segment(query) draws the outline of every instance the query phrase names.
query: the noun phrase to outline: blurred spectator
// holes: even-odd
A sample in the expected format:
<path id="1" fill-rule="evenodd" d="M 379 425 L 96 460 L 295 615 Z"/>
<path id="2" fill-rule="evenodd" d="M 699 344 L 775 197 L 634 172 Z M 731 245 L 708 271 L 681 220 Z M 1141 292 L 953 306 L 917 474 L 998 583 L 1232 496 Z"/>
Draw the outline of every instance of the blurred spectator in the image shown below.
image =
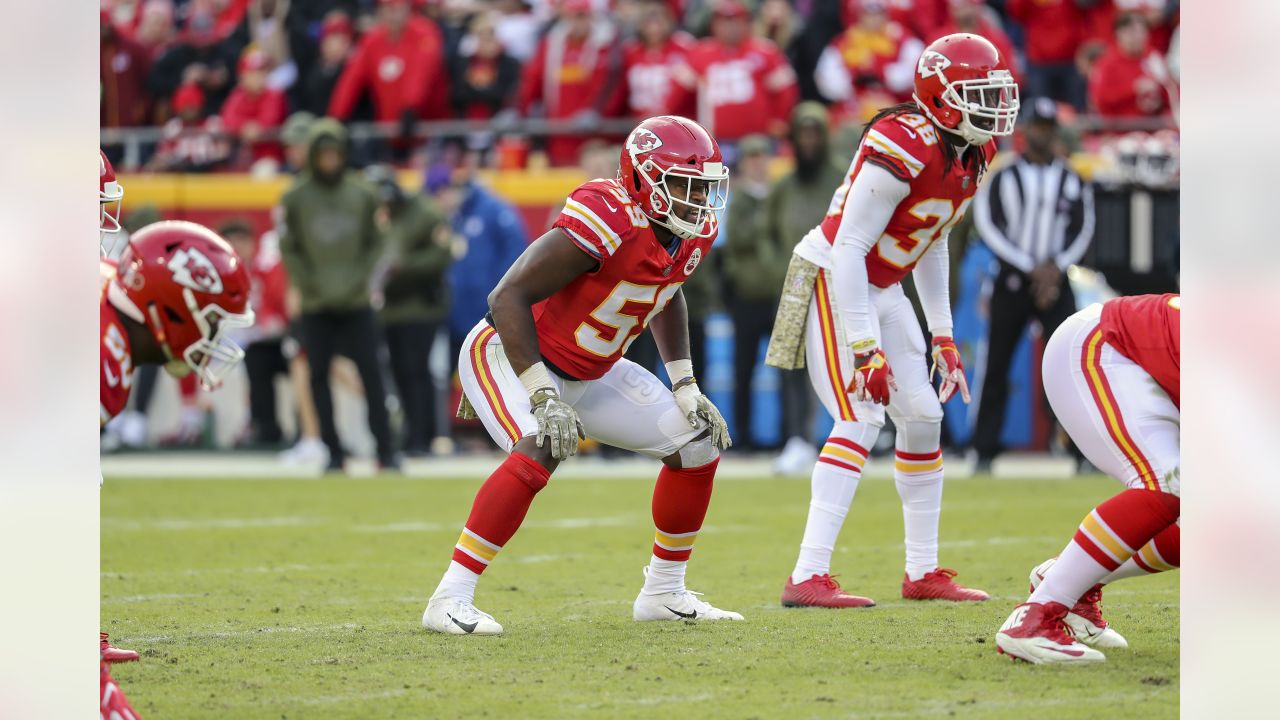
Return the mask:
<path id="1" fill-rule="evenodd" d="M 794 158 L 794 169 L 773 184 L 767 202 L 767 233 L 777 247 L 785 249 L 794 247 L 804 233 L 820 224 L 828 212 L 832 196 L 845 179 L 847 167 L 834 158 L 831 147 L 829 114 L 820 103 L 810 101 L 799 104 L 792 113 L 789 136 Z M 813 429 L 815 405 L 813 391 L 806 370 L 781 370 L 783 417 L 782 437 L 787 439 L 784 450 L 775 463 L 775 469 L 782 474 L 801 474 L 808 471 L 818 455 L 810 440 Z M 780 280 L 774 292 L 779 292 L 782 284 Z M 781 264 L 789 261 L 784 258 L 776 260 Z"/>
<path id="2" fill-rule="evenodd" d="M 147 0 L 142 6 L 140 19 L 134 34 L 134 39 L 149 51 L 151 58 L 156 58 L 175 42 L 177 37 L 173 3 L 169 0 Z"/>
<path id="3" fill-rule="evenodd" d="M 236 54 L 225 47 L 216 31 L 216 18 L 208 12 L 197 12 L 188 19 L 186 27 L 180 39 L 157 58 L 150 72 L 148 85 L 153 98 L 172 98 L 179 85 L 198 85 L 205 97 L 205 114 L 216 112 L 222 107 L 231 88 L 232 70 L 237 59 Z"/>
<path id="4" fill-rule="evenodd" d="M 496 13 L 478 13 L 472 17 L 467 33 L 460 41 L 456 55 L 450 58 L 450 67 L 453 115 L 469 119 L 486 119 L 495 116 L 513 101 L 519 84 L 521 71 L 519 63 L 505 52 L 495 33 Z"/>
<path id="5" fill-rule="evenodd" d="M 791 247 L 798 238 L 776 237 L 770 234 L 768 225 L 769 165 L 772 154 L 771 141 L 764 135 L 749 135 L 740 142 L 738 149 L 738 163 L 734 173 L 734 189 L 728 206 L 723 248 L 727 303 L 734 327 L 734 445 L 746 451 L 754 448 L 750 430 L 752 413 L 752 378 L 760 356 L 760 343 L 771 333 L 779 294 L 788 264 Z"/>
<path id="6" fill-rule="evenodd" d="M 937 29 L 947 21 L 948 11 L 947 0 L 882 0 L 891 20 L 901 25 L 911 34 L 919 38 L 933 37 L 937 33 Z M 846 27 L 857 24 L 863 11 L 863 0 L 842 0 L 844 19 L 842 26 Z"/>
<path id="7" fill-rule="evenodd" d="M 238 83 L 222 108 L 221 117 L 226 132 L 236 137 L 242 144 L 242 153 L 247 149 L 249 162 L 256 162 L 265 158 L 283 161 L 283 152 L 280 143 L 266 138 L 279 128 L 285 119 L 287 104 L 284 91 L 267 87 L 267 77 L 271 61 L 265 52 L 251 46 L 241 57 L 238 67 Z"/>
<path id="8" fill-rule="evenodd" d="M 1138 14 L 1116 15 L 1114 44 L 1099 58 L 1092 71 L 1089 84 L 1090 101 L 1097 113 L 1105 118 L 1161 117 L 1169 115 L 1178 95 L 1163 55 L 1150 45 L 1148 29 L 1145 20 Z"/>
<path id="9" fill-rule="evenodd" d="M 142 13 L 142 0 L 110 0 L 102 3 L 101 7 L 102 11 L 108 14 L 113 25 L 127 35 L 132 37 L 140 21 Z"/>
<path id="10" fill-rule="evenodd" d="M 290 284 L 300 292 L 300 338 L 309 363 L 311 390 L 324 441 L 329 451 L 328 470 L 342 472 L 346 454 L 336 431 L 329 380 L 330 367 L 335 354 L 343 354 L 355 361 L 365 393 L 369 426 L 376 442 L 378 463 L 385 469 L 396 469 L 400 464 L 392 448 L 384 388 L 378 358 L 379 337 L 370 297 L 370 279 L 381 252 L 381 238 L 376 225 L 377 200 L 371 188 L 347 168 L 346 133 L 340 124 L 328 118 L 313 123 L 307 170 L 296 179 L 282 199 L 284 218 L 280 247 Z"/>
<path id="11" fill-rule="evenodd" d="M 244 362 L 249 384 L 250 425 L 247 441 L 252 446 L 280 446 L 285 439 L 277 418 L 275 383 L 277 376 L 288 376 L 288 362 L 282 349 L 288 322 L 286 310 L 287 279 L 277 246 L 265 247 L 256 242 L 252 227 L 246 220 L 235 218 L 223 223 L 218 230 L 219 234 L 231 244 L 248 269 L 251 283 L 250 302 L 254 312 L 254 324 L 237 338 L 245 352 Z"/>
<path id="12" fill-rule="evenodd" d="M 731 160 L 733 143 L 752 133 L 766 133 L 780 138 L 785 131 L 787 119 L 797 99 L 795 75 L 782 52 L 770 41 L 751 36 L 750 15 L 742 0 L 719 0 L 714 7 L 711 38 L 698 42 L 690 52 L 688 64 L 676 67 L 673 94 L 668 101 L 668 107 L 686 107 L 690 97 L 696 98 L 699 111 L 697 119 L 716 136 Z"/>
<path id="13" fill-rule="evenodd" d="M 350 20 L 364 6 L 369 5 L 368 0 L 292 0 L 288 12 L 283 19 L 291 54 L 298 68 L 300 81 L 305 78 L 318 59 L 320 51 L 322 28 L 325 19 L 337 12 L 341 12 Z"/>
<path id="14" fill-rule="evenodd" d="M 436 422 L 440 408 L 428 360 L 441 324 L 447 314 L 448 298 L 445 273 L 452 259 L 452 232 L 446 219 L 432 200 L 420 195 L 408 196 L 401 188 L 392 169 L 386 166 L 375 166 L 366 170 L 366 176 L 376 187 L 380 200 L 379 223 L 385 238 L 385 250 L 380 270 L 383 301 L 381 319 L 389 353 L 391 368 L 405 418 L 403 450 L 407 456 L 428 455 L 431 442 L 439 434 Z"/>
<path id="15" fill-rule="evenodd" d="M 441 35 L 437 25 L 426 19 L 410 13 L 410 0 L 378 0 L 377 24 L 361 38 L 338 81 L 328 107 L 328 115 L 343 120 L 348 119 L 366 90 L 372 93 L 375 117 L 380 122 L 399 122 L 404 126 L 421 117 L 437 118 L 445 116 L 448 80 L 443 57 Z"/>
<path id="16" fill-rule="evenodd" d="M 1021 23 L 1024 29 L 1027 61 L 1025 97 L 1046 97 L 1071 104 L 1078 109 L 1084 108 L 1083 83 L 1076 66 L 1076 56 L 1087 37 L 1088 19 L 1084 6 L 1090 3 L 1077 0 L 1008 0 L 1006 10 L 1010 18 Z"/>
<path id="17" fill-rule="evenodd" d="M 204 94 L 199 85 L 187 84 L 179 87 L 170 102 L 171 110 L 176 115 L 165 123 L 162 130 L 162 138 L 146 167 L 149 171 L 170 172 L 207 172 L 222 168 L 232 153 L 230 143 L 222 131 L 223 129 L 220 117 L 203 118 Z"/>
<path id="18" fill-rule="evenodd" d="M 786 53 L 800 31 L 801 23 L 789 0 L 763 0 L 756 15 L 753 32 L 755 36 L 771 42 Z"/>
<path id="19" fill-rule="evenodd" d="M 150 106 L 146 86 L 150 63 L 150 54 L 143 46 L 129 39 L 112 24 L 110 14 L 104 9 L 100 14 L 100 74 L 101 82 L 100 127 L 128 127 L 148 124 L 150 117 Z"/>
<path id="20" fill-rule="evenodd" d="M 865 122 L 883 107 L 910 100 L 914 85 L 914 71 L 925 45 L 902 25 L 890 19 L 887 0 L 859 0 L 857 22 L 836 38 L 819 59 L 815 77 L 817 87 L 826 98 L 840 106 L 840 115 Z"/>
<path id="21" fill-rule="evenodd" d="M 434 20 L 442 32 L 443 53 L 447 63 L 452 61 L 459 54 L 459 46 L 463 39 L 469 32 L 473 32 L 470 28 L 475 17 L 482 12 L 493 12 L 482 6 L 481 0 L 438 0 L 438 2 L 428 4 L 428 9 L 434 6 L 438 11 L 438 17 Z M 495 24 L 498 16 L 495 12 L 491 20 L 491 27 Z"/>
<path id="22" fill-rule="evenodd" d="M 310 130 L 316 119 L 313 114 L 304 110 L 293 113 L 286 120 L 281 131 L 281 139 L 284 146 L 285 168 L 288 172 L 297 173 L 306 168 L 309 151 L 309 136 Z"/>
<path id="23" fill-rule="evenodd" d="M 286 90 L 298 82 L 299 70 L 291 54 L 290 41 L 285 21 L 290 9 L 291 0 L 250 0 L 242 21 L 226 42 L 233 48 L 242 49 L 252 46 L 264 52 L 269 60 L 268 65 L 269 73 L 266 79 L 266 86 L 271 89 Z"/>
<path id="24" fill-rule="evenodd" d="M 1162 54 L 1168 51 L 1173 33 L 1178 24 L 1179 4 L 1176 0 L 1172 3 L 1168 0 L 1111 0 L 1107 2 L 1099 2 L 1093 6 L 1090 12 L 1090 23 L 1093 40 L 1104 46 L 1111 44 L 1116 17 L 1123 14 L 1138 14 L 1144 19 L 1149 29 L 1151 46 Z"/>
<path id="25" fill-rule="evenodd" d="M 825 101 L 816 86 L 815 70 L 820 57 L 832 40 L 842 32 L 844 25 L 841 20 L 842 14 L 842 3 L 836 0 L 813 0 L 805 11 L 798 12 L 803 19 L 799 33 L 787 50 L 788 58 L 795 71 L 800 97 L 805 100 Z M 797 4 L 797 11 L 802 7 Z"/>
<path id="26" fill-rule="evenodd" d="M 592 10 L 590 0 L 559 0 L 559 17 L 540 42 L 533 57 L 523 70 L 516 108 L 526 117 L 540 115 L 550 120 L 568 120 L 579 130 L 590 130 L 597 124 L 608 101 L 606 95 L 611 89 L 622 90 L 616 76 L 615 31 L 607 19 Z M 548 157 L 554 166 L 574 165 L 587 135 L 552 135 L 547 142 Z"/>
<path id="27" fill-rule="evenodd" d="M 537 49 L 542 22 L 531 12 L 528 4 L 522 0 L 494 0 L 491 7 L 499 13 L 495 26 L 498 39 L 509 54 L 523 64 L 532 58 Z"/>
<path id="28" fill-rule="evenodd" d="M 1023 78 L 1020 63 L 1012 42 L 1001 26 L 998 17 L 986 4 L 984 0 L 948 0 L 949 20 L 940 25 L 927 39 L 931 42 L 945 35 L 962 32 L 974 34 L 984 37 L 993 43 L 1017 80 L 1021 82 Z"/>
<path id="29" fill-rule="evenodd" d="M 667 107 L 667 99 L 673 95 L 673 71 L 675 67 L 687 64 L 689 52 L 694 43 L 693 38 L 676 28 L 670 9 L 666 4 L 657 0 L 651 0 L 641 5 L 637 30 L 638 37 L 626 45 L 623 52 L 624 115 L 642 118 L 668 113 L 688 117 L 697 114 L 692 94 L 685 96 L 685 102 L 679 107 Z"/>
<path id="30" fill-rule="evenodd" d="M 333 11 L 323 19 L 319 37 L 319 56 L 303 78 L 299 94 L 301 108 L 317 116 L 326 114 L 338 80 L 346 65 L 352 51 L 353 31 L 350 18 L 342 11 Z"/>
<path id="31" fill-rule="evenodd" d="M 454 262 L 449 268 L 448 275 L 451 299 L 448 318 L 451 347 L 451 361 L 455 364 L 464 337 L 488 311 L 487 297 L 502 276 L 528 244 L 528 236 L 520 213 L 508 202 L 471 179 L 469 170 L 439 167 L 427 172 L 426 190 L 436 198 L 439 207 L 449 219 L 454 233 Z"/>
<path id="32" fill-rule="evenodd" d="M 990 472 L 991 461 L 998 455 L 1008 393 L 1008 377 L 1013 353 L 1031 318 L 1040 321 L 1042 339 L 1047 340 L 1062 322 L 1076 311 L 1076 302 L 1065 270 L 1081 260 L 1091 241 L 1095 224 L 1093 189 L 1073 171 L 1057 152 L 1058 111 L 1053 101 L 1042 97 L 1032 102 L 1022 128 L 1026 147 L 1013 163 L 998 170 L 980 186 L 973 204 L 975 229 L 999 260 L 999 269 L 993 283 L 989 303 L 989 331 L 986 366 L 973 441 L 978 457 L 978 472 Z"/>

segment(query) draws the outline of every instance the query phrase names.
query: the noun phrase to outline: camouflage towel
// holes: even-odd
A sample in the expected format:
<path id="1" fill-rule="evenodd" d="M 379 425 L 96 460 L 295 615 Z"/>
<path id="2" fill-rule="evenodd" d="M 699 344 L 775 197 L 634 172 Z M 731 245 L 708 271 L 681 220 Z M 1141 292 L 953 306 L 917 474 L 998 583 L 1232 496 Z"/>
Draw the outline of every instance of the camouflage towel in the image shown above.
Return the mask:
<path id="1" fill-rule="evenodd" d="M 774 325 L 766 355 L 766 365 L 783 369 L 800 369 L 805 367 L 805 330 L 810 302 L 820 267 L 793 253 L 786 275 Z"/>
<path id="2" fill-rule="evenodd" d="M 470 420 L 480 418 L 464 393 L 462 393 L 460 401 L 456 413 L 457 418 L 465 420 Z"/>

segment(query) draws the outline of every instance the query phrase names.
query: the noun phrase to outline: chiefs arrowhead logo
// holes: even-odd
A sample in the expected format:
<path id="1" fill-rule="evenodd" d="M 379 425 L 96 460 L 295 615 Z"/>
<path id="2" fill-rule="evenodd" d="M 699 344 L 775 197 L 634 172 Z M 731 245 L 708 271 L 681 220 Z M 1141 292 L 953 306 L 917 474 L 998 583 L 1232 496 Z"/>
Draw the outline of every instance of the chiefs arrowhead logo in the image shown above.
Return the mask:
<path id="1" fill-rule="evenodd" d="M 219 273 L 214 265 L 202 252 L 194 248 L 185 248 L 177 251 L 166 266 L 172 272 L 174 282 L 184 287 L 207 294 L 220 294 L 223 290 L 223 284 Z"/>
<path id="2" fill-rule="evenodd" d="M 950 60 L 939 52 L 932 50 L 926 50 L 919 59 L 918 63 L 917 72 L 921 78 L 929 78 L 939 74 L 952 64 Z"/>
<path id="3" fill-rule="evenodd" d="M 649 152 L 656 149 L 662 145 L 661 139 L 648 129 L 642 128 L 636 128 L 629 138 L 627 144 L 628 149 L 634 154 Z"/>

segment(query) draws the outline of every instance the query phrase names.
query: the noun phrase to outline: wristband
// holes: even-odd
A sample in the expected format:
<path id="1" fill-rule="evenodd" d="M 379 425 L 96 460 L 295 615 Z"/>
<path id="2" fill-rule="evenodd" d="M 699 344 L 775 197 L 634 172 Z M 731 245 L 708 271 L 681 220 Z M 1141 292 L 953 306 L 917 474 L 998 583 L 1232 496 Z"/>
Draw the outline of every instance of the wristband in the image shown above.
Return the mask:
<path id="1" fill-rule="evenodd" d="M 687 378 L 693 379 L 693 371 L 691 359 L 681 359 L 665 363 L 666 370 L 673 387 L 676 383 Z"/>
<path id="2" fill-rule="evenodd" d="M 864 354 L 873 351 L 877 348 L 878 344 L 874 337 L 870 337 L 855 341 L 851 345 L 855 354 Z"/>
<path id="3" fill-rule="evenodd" d="M 532 365 L 519 375 L 519 379 L 525 387 L 531 397 L 537 390 L 550 390 L 554 393 L 558 394 L 556 388 L 544 363 L 539 362 Z"/>

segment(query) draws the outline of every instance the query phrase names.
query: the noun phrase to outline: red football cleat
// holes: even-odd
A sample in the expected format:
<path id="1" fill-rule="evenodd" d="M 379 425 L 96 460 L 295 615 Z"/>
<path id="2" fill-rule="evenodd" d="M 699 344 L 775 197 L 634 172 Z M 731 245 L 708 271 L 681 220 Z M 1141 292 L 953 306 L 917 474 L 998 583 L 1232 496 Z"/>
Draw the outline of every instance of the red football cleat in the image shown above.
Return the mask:
<path id="1" fill-rule="evenodd" d="M 1102 653 L 1079 642 L 1070 635 L 1064 619 L 1069 609 L 1061 603 L 1051 602 L 1047 603 L 1025 603 L 1016 607 L 996 635 L 997 652 L 1035 664 L 1078 664 L 1104 661 L 1106 657 Z"/>
<path id="2" fill-rule="evenodd" d="M 101 658 L 104 662 L 113 663 L 136 661 L 140 659 L 139 653 L 135 651 L 118 648 L 113 646 L 109 643 L 108 634 L 100 631 Z"/>
<path id="3" fill-rule="evenodd" d="M 132 707 L 127 698 L 111 676 L 108 664 L 104 661 L 100 663 L 100 717 L 112 720 L 140 720 L 140 716 Z"/>
<path id="4" fill-rule="evenodd" d="M 875 605 L 874 600 L 844 592 L 834 577 L 829 574 L 811 576 L 809 579 L 797 584 L 788 578 L 781 597 L 781 604 L 785 607 L 825 607 L 830 608 L 871 607 Z"/>
<path id="5" fill-rule="evenodd" d="M 1127 648 L 1128 644 L 1126 639 L 1109 625 L 1102 613 L 1102 591 L 1103 585 L 1099 584 L 1094 586 L 1077 601 L 1065 617 L 1065 622 L 1073 636 L 1086 645 L 1099 648 Z M 1031 592 L 1035 591 L 1051 567 L 1056 562 L 1056 558 L 1052 558 L 1034 568 L 1030 576 Z"/>
<path id="6" fill-rule="evenodd" d="M 902 588 L 902 595 L 904 599 L 925 600 L 935 599 L 953 601 L 986 601 L 990 596 L 981 590 L 964 587 L 954 582 L 953 578 L 957 575 L 957 571 L 947 568 L 938 568 L 922 577 L 920 580 L 911 581 L 905 573 Z"/>

